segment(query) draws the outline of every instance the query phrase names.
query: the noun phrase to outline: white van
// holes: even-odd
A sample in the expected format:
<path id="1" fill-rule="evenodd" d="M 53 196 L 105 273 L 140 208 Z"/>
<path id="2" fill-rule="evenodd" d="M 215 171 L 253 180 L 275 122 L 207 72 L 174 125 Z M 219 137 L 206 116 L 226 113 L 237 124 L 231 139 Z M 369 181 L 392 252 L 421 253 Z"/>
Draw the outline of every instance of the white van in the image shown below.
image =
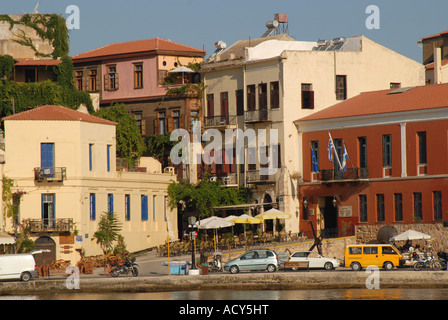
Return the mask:
<path id="1" fill-rule="evenodd" d="M 4 255 L 0 255 L 0 280 L 7 279 L 19 279 L 23 281 L 29 281 L 33 277 L 37 277 L 37 270 L 36 265 L 33 254 L 6 254 Z"/>

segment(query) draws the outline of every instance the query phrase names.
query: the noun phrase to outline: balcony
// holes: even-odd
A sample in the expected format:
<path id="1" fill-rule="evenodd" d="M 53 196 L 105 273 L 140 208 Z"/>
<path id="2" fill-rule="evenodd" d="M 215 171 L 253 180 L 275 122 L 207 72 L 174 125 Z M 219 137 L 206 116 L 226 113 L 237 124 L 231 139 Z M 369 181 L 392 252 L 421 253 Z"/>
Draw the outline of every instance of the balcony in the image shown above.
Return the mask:
<path id="1" fill-rule="evenodd" d="M 235 127 L 236 127 L 237 123 L 237 117 L 234 115 L 221 115 L 219 116 L 205 117 L 204 120 L 204 126 L 210 128 L 210 127 L 221 128 L 219 127 L 226 128 L 230 126 Z"/>
<path id="2" fill-rule="evenodd" d="M 276 182 L 276 173 L 278 170 L 276 172 L 272 172 L 272 174 L 265 174 L 266 172 L 258 170 L 248 170 L 246 173 L 246 183 L 249 184 L 275 184 Z M 270 169 L 266 168 L 264 168 L 268 171 Z"/>
<path id="3" fill-rule="evenodd" d="M 64 167 L 36 167 L 38 168 L 34 168 L 34 176 L 35 181 L 40 182 L 45 182 L 43 181 L 51 182 L 55 181 L 57 182 L 61 182 L 65 180 L 66 178 L 66 168 Z"/>
<path id="4" fill-rule="evenodd" d="M 351 182 L 364 181 L 368 181 L 369 177 L 369 173 L 367 168 L 347 168 L 346 172 L 338 169 L 326 170 L 320 170 L 320 180 L 325 183 L 338 182 Z"/>
<path id="5" fill-rule="evenodd" d="M 72 218 L 62 218 L 60 219 L 29 219 L 30 231 L 35 233 L 44 232 L 70 232 L 74 230 L 74 224 Z"/>
<path id="6" fill-rule="evenodd" d="M 222 182 L 222 186 L 227 187 L 233 187 L 238 186 L 238 177 L 237 173 L 229 173 L 225 174 L 221 174 L 217 176 L 214 176 L 210 177 L 210 181 L 214 182 L 216 181 L 220 181 Z"/>
<path id="7" fill-rule="evenodd" d="M 266 109 L 260 109 L 258 110 L 246 111 L 244 120 L 246 124 L 251 124 L 267 122 L 272 122 L 270 110 Z"/>

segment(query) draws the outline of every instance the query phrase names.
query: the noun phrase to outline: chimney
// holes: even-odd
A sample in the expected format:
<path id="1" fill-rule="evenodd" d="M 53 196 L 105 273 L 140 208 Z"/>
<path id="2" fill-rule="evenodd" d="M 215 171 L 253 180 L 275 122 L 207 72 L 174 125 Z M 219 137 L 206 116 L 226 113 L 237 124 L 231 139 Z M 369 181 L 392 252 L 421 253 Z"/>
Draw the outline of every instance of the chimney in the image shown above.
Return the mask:
<path id="1" fill-rule="evenodd" d="M 437 46 L 437 42 L 434 42 L 433 46 L 434 66 L 434 83 L 437 84 L 442 83 L 442 78 L 441 69 L 442 65 L 441 52 L 441 47 Z"/>

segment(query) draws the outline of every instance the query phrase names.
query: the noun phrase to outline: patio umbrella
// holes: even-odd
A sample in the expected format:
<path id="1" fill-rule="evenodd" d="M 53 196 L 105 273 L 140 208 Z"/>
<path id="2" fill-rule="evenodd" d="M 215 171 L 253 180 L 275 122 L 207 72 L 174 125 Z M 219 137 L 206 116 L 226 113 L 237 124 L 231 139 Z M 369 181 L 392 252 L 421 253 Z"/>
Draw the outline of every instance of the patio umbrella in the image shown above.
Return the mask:
<path id="1" fill-rule="evenodd" d="M 184 84 L 184 74 L 187 73 L 195 73 L 195 71 L 187 67 L 183 66 L 176 68 L 167 72 L 172 73 L 182 73 L 182 84 Z"/>
<path id="2" fill-rule="evenodd" d="M 263 221 L 255 217 L 250 216 L 246 214 L 244 214 L 240 216 L 237 216 L 229 220 L 235 223 L 242 224 L 259 224 Z M 246 235 L 246 231 L 244 227 L 244 232 L 245 240 L 247 240 Z"/>
<path id="3" fill-rule="evenodd" d="M 233 226 L 235 223 L 216 216 L 215 216 L 210 217 L 199 221 L 194 224 L 200 229 L 214 229 L 214 243 L 215 259 L 216 257 L 216 247 L 217 229 L 229 227 Z"/>
<path id="4" fill-rule="evenodd" d="M 406 240 L 416 240 L 423 239 L 427 240 L 431 239 L 431 236 L 423 233 L 412 230 L 409 230 L 390 238 L 390 242 Z"/>
<path id="5" fill-rule="evenodd" d="M 274 208 L 272 208 L 256 216 L 256 218 L 258 218 L 264 220 L 271 220 L 280 219 L 287 219 L 291 218 L 291 215 L 287 213 Z M 275 226 L 273 231 L 274 231 L 273 235 L 275 238 Z"/>

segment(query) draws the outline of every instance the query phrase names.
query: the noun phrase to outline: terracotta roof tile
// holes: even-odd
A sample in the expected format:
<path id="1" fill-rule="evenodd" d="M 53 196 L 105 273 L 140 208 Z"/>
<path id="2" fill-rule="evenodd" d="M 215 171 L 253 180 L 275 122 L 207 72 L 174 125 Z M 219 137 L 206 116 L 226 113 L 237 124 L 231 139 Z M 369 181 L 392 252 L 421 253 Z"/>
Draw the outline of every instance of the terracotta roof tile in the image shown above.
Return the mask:
<path id="1" fill-rule="evenodd" d="M 295 121 L 306 121 L 357 116 L 362 116 L 397 112 L 412 111 L 448 107 L 448 84 L 432 85 L 415 87 L 401 93 L 390 93 L 398 89 L 392 89 L 379 91 L 365 92 L 359 95 L 310 115 Z"/>
<path id="2" fill-rule="evenodd" d="M 35 121 L 79 121 L 102 124 L 115 125 L 118 123 L 80 112 L 66 107 L 56 105 L 47 105 L 28 110 L 23 112 L 8 116 L 3 118 L 3 121 L 8 120 Z"/>
<path id="3" fill-rule="evenodd" d="M 181 52 L 189 54 L 196 54 L 201 56 L 205 56 L 206 51 L 160 38 L 153 38 L 151 39 L 141 40 L 117 43 L 110 44 L 102 47 L 73 56 L 72 59 L 75 60 L 87 59 L 104 57 L 118 55 L 134 53 L 154 51 L 166 51 Z"/>
<path id="4" fill-rule="evenodd" d="M 55 66 L 60 64 L 61 62 L 61 60 L 55 59 L 16 59 L 15 67 L 16 66 Z"/>
<path id="5" fill-rule="evenodd" d="M 444 31 L 430 36 L 424 37 L 420 40 L 424 41 L 422 40 L 427 40 L 443 36 L 448 35 L 448 30 Z"/>

